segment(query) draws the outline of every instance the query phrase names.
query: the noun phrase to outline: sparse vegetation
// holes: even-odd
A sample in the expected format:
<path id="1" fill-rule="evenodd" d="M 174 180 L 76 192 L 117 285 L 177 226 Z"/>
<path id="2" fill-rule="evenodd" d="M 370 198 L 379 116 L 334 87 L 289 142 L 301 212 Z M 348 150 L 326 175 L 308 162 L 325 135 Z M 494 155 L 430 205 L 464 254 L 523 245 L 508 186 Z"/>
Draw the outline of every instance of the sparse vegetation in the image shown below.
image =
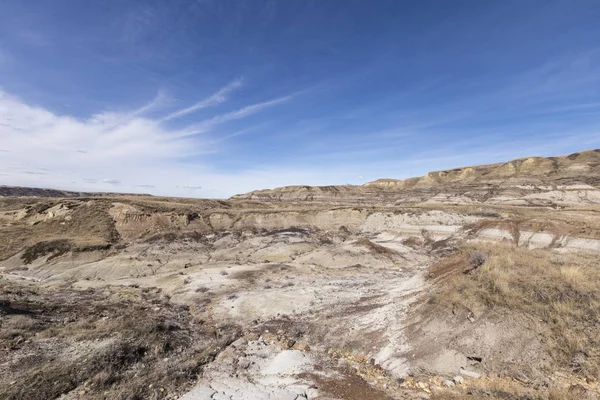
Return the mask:
<path id="1" fill-rule="evenodd" d="M 592 399 L 588 397 L 568 388 L 558 389 L 552 389 L 540 388 L 537 390 L 525 387 L 521 384 L 512 380 L 496 378 L 487 378 L 484 380 L 477 380 L 469 382 L 468 385 L 450 390 L 446 390 L 434 394 L 430 399 L 433 400 L 536 400 L 575 400 Z"/>
<path id="2" fill-rule="evenodd" d="M 44 256 L 50 254 L 49 260 L 50 259 L 57 257 L 66 253 L 71 250 L 72 244 L 68 240 L 64 239 L 58 239 L 58 240 L 39 242 L 34 245 L 27 248 L 22 254 L 21 258 L 25 264 L 29 264 L 35 260 Z"/>
<path id="3" fill-rule="evenodd" d="M 53 290 L 0 281 L 0 312 L 4 321 L 0 326 L 0 339 L 3 349 L 0 353 L 3 373 L 0 377 L 1 398 L 15 400 L 52 399 L 77 388 L 89 399 L 159 399 L 171 396 L 194 382 L 203 365 L 213 359 L 217 353 L 219 344 L 233 340 L 240 333 L 234 327 L 217 329 L 191 316 L 186 309 L 172 304 L 158 291 L 144 291 L 129 287 L 108 288 L 101 290 L 76 291 L 65 287 Z M 68 357 L 59 356 L 66 352 Z"/>
<path id="4" fill-rule="evenodd" d="M 58 239 L 56 240 L 39 242 L 32 246 L 26 248 L 21 257 L 21 258 L 25 264 L 29 264 L 39 258 L 49 255 L 48 261 L 72 251 L 73 252 L 81 252 L 99 250 L 105 250 L 110 248 L 111 244 L 81 245 L 75 245 L 72 241 L 65 239 Z"/>
<path id="5" fill-rule="evenodd" d="M 28 218 L 13 220 L 9 226 L 3 226 L 0 230 L 0 261 L 8 258 L 19 252 L 30 248 L 27 258 L 33 261 L 32 257 L 39 251 L 44 255 L 50 254 L 56 249 L 57 256 L 69 251 L 86 251 L 98 248 L 106 248 L 118 243 L 120 236 L 115 227 L 115 223 L 108 213 L 111 202 L 103 199 L 98 199 L 87 205 L 82 200 L 44 200 L 31 204 L 32 199 L 14 198 L 5 198 L 2 203 L 3 209 L 23 207 Z M 61 217 L 46 218 L 45 212 L 50 208 L 55 206 L 62 206 L 69 210 L 68 220 Z M 48 246 L 49 253 L 43 253 L 43 246 Z M 71 249 L 67 249 L 66 240 L 69 244 Z M 39 246 L 38 243 L 47 243 Z"/>
<path id="6" fill-rule="evenodd" d="M 482 252 L 476 251 L 477 252 L 472 252 L 469 256 L 469 261 L 470 265 L 476 268 L 480 267 L 480 266 L 484 265 L 487 259 L 487 255 L 486 254 Z"/>
<path id="7" fill-rule="evenodd" d="M 475 244 L 467 247 L 461 254 L 469 254 L 464 263 L 460 263 L 461 255 L 455 255 L 452 261 L 445 265 L 447 280 L 441 284 L 441 288 L 432 298 L 433 303 L 473 309 L 483 309 L 482 313 L 491 319 L 495 313 L 522 314 L 549 327 L 552 334 L 544 339 L 547 344 L 547 349 L 558 366 L 582 375 L 600 376 L 600 337 L 597 333 L 600 328 L 600 273 L 596 254 L 574 253 L 559 253 L 548 250 L 529 250 L 507 244 Z M 467 262 L 471 266 L 469 274 L 464 273 Z M 440 264 L 432 268 L 439 273 Z M 487 260 L 479 254 L 488 254 Z M 480 267 L 473 269 L 474 264 Z"/>

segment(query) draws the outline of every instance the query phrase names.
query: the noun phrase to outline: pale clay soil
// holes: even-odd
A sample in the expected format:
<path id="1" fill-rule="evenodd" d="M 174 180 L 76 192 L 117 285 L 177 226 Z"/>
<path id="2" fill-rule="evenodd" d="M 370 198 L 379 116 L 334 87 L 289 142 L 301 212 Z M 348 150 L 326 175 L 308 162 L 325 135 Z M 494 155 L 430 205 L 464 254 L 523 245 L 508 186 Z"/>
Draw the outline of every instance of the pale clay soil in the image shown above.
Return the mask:
<path id="1" fill-rule="evenodd" d="M 207 366 L 196 386 L 180 399 L 185 400 L 223 399 L 344 399 L 333 382 L 357 386 L 354 391 L 372 390 L 372 398 L 427 398 L 427 391 L 406 392 L 399 385 L 417 365 L 433 373 L 451 377 L 461 373 L 461 368 L 478 370 L 464 355 L 450 350 L 418 359 L 406 336 L 407 312 L 411 303 L 427 292 L 426 269 L 437 257 L 423 247 L 408 245 L 405 240 L 411 238 L 424 242 L 450 240 L 509 241 L 528 248 L 554 247 L 559 251 L 600 251 L 600 238 L 576 237 L 568 233 L 521 231 L 517 239 L 510 230 L 500 227 L 468 230 L 485 217 L 459 212 L 424 209 L 414 213 L 385 211 L 367 213 L 359 209 L 324 210 L 307 213 L 246 213 L 238 218 L 226 212 L 210 214 L 209 218 L 212 231 L 203 233 L 202 240 L 181 239 L 149 242 L 134 239 L 142 230 L 162 224 L 173 227 L 188 224 L 181 219 L 145 214 L 131 205 L 115 202 L 110 212 L 122 237 L 130 239 L 129 245 L 118 251 L 99 250 L 51 259 L 40 258 L 21 270 L 22 260 L 18 254 L 0 263 L 0 269 L 6 279 L 35 281 L 48 286 L 69 280 L 79 289 L 109 285 L 160 287 L 178 304 L 202 304 L 204 312 L 220 324 L 239 324 L 245 333 Z M 36 217 L 31 223 L 56 218 L 69 219 L 69 210 L 57 205 Z M 4 219 L 25 217 L 19 210 L 2 215 Z M 488 335 L 504 328 L 484 327 L 481 335 Z M 348 376 L 350 370 L 364 378 L 358 384 Z"/>

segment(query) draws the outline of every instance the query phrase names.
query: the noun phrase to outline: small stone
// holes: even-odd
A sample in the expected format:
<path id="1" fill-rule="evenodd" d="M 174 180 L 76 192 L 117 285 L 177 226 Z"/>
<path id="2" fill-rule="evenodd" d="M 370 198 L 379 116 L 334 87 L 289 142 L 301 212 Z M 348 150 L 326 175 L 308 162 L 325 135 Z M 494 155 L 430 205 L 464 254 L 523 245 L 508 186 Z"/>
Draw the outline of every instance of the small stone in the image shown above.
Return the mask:
<path id="1" fill-rule="evenodd" d="M 595 376 L 591 375 L 587 375 L 586 378 L 586 382 L 591 385 L 595 384 L 597 382 L 597 378 Z"/>
<path id="2" fill-rule="evenodd" d="M 337 363 L 339 368 L 348 368 L 350 367 L 350 363 L 345 359 L 341 358 L 339 358 Z"/>
<path id="3" fill-rule="evenodd" d="M 477 379 L 481 377 L 481 374 L 478 373 L 473 371 L 466 370 L 462 368 L 461 367 L 460 374 L 471 378 Z"/>
<path id="4" fill-rule="evenodd" d="M 238 361 L 238 367 L 242 369 L 247 369 L 250 365 L 250 361 L 246 359 L 242 359 Z"/>
<path id="5" fill-rule="evenodd" d="M 240 348 L 248 344 L 248 340 L 246 338 L 242 337 L 234 341 L 231 345 L 234 348 Z"/>
<path id="6" fill-rule="evenodd" d="M 450 387 L 455 387 L 455 383 L 453 381 L 449 380 L 445 380 L 444 383 L 445 386 Z"/>
<path id="7" fill-rule="evenodd" d="M 314 388 L 310 388 L 305 391 L 305 395 L 307 399 L 314 399 L 318 398 L 319 394 L 319 393 L 318 389 Z"/>
<path id="8" fill-rule="evenodd" d="M 462 384 L 464 382 L 464 378 L 461 376 L 458 375 L 454 377 L 453 380 L 456 384 Z"/>

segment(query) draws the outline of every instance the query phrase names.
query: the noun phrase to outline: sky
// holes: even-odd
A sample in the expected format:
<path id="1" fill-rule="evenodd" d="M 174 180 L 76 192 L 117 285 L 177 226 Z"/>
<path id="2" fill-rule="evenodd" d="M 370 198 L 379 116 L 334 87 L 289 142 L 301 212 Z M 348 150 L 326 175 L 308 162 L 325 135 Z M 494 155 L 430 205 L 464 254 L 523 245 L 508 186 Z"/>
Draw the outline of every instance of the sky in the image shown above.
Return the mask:
<path id="1" fill-rule="evenodd" d="M 290 185 L 360 184 L 380 178 L 404 179 L 431 171 L 531 156 L 551 156 L 600 147 L 600 3 L 596 0 L 543 1 L 534 0 L 402 1 L 304 0 L 269 1 L 189 0 L 52 0 L 0 0 L 0 184 L 88 191 L 136 192 L 171 196 L 224 198 L 251 190 Z"/>

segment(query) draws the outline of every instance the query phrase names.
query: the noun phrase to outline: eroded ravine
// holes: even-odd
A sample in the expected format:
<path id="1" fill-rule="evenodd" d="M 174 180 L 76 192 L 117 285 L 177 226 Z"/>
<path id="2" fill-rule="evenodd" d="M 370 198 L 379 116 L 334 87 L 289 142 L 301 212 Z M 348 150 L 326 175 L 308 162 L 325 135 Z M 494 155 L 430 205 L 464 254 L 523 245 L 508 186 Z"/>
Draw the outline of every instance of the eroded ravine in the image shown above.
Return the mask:
<path id="1" fill-rule="evenodd" d="M 405 331 L 410 305 L 428 292 L 427 268 L 462 242 L 505 242 L 526 248 L 548 248 L 554 251 L 597 250 L 599 239 L 595 230 L 586 228 L 585 222 L 595 216 L 573 211 L 557 212 L 553 223 L 541 223 L 544 210 L 523 213 L 512 208 L 483 210 L 477 208 L 451 207 L 436 210 L 429 207 L 395 208 L 326 207 L 247 209 L 242 208 L 189 210 L 169 209 L 151 210 L 149 205 L 119 201 L 96 203 L 72 200 L 66 205 L 56 204 L 36 212 L 15 209 L 3 217 L 11 224 L 22 224 L 32 231 L 70 225 L 80 215 L 103 215 L 106 232 L 98 231 L 97 238 L 82 238 L 89 242 L 118 234 L 119 241 L 103 247 L 77 244 L 78 237 L 70 237 L 58 250 L 41 247 L 38 256 L 25 263 L 22 251 L 0 263 L 5 279 L 25 280 L 49 287 L 67 282 L 76 290 L 100 290 L 112 286 L 150 290 L 160 289 L 173 303 L 187 308 L 195 317 L 236 334 L 214 353 L 218 356 L 205 365 L 198 383 L 183 399 L 234 399 L 291 398 L 352 399 L 340 389 L 350 384 L 356 393 L 371 393 L 372 398 L 411 398 L 420 395 L 400 386 L 399 382 L 414 370 L 414 353 Z"/>

